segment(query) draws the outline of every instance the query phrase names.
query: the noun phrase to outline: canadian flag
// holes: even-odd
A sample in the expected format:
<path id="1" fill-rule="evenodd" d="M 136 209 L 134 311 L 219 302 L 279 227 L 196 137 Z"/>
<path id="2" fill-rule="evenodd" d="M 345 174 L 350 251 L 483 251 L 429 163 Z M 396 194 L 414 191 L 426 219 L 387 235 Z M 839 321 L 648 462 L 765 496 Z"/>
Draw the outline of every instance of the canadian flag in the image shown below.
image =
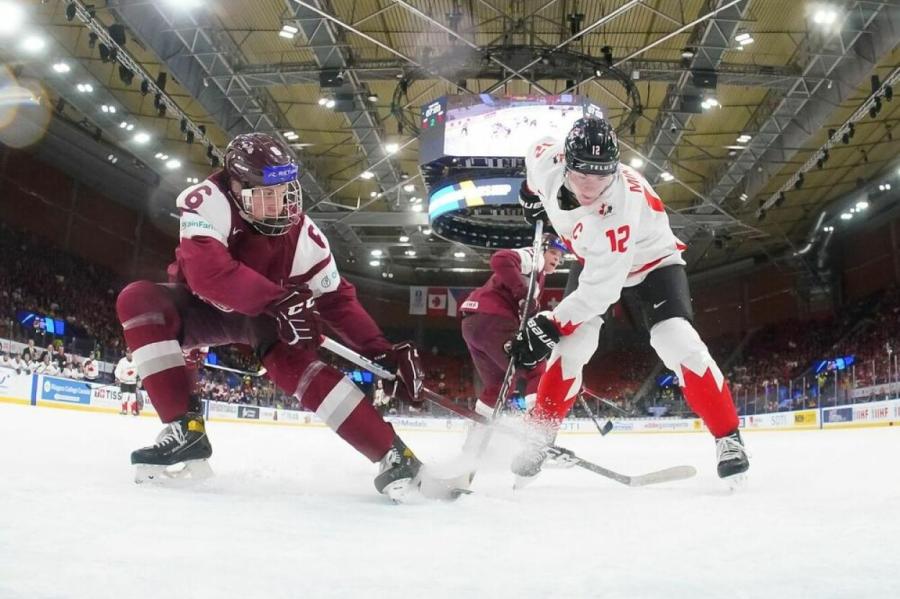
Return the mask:
<path id="1" fill-rule="evenodd" d="M 427 298 L 427 307 L 428 315 L 447 315 L 447 288 L 429 288 Z"/>

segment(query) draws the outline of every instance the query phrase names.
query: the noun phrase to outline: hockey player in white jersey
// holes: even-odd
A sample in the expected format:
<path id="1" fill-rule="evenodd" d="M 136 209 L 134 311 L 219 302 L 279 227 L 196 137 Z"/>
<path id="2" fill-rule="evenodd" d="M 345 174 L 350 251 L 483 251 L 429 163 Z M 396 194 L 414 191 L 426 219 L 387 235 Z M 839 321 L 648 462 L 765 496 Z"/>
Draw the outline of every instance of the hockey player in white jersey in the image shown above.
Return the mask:
<path id="1" fill-rule="evenodd" d="M 513 470 L 522 482 L 536 476 L 547 456 L 545 449 L 554 439 L 560 423 L 572 407 L 582 384 L 582 369 L 596 351 L 603 315 L 626 288 L 637 296 L 650 337 L 650 343 L 666 367 L 677 373 L 685 399 L 716 439 L 719 477 L 726 478 L 742 474 L 750 467 L 738 429 L 738 417 L 726 380 L 692 324 L 692 309 L 682 253 L 686 247 L 672 233 L 662 200 L 639 172 L 620 163 L 617 137 L 609 122 L 594 117 L 576 120 L 563 144 L 549 137 L 538 142 L 526 156 L 527 177 L 519 197 L 527 221 L 546 220 L 566 242 L 582 266 L 576 289 L 552 310 L 534 314 L 512 344 L 512 356 L 518 367 L 532 368 L 547 358 L 547 368 L 539 384 L 536 405 L 528 420 L 540 432 L 539 439 L 514 459 Z"/>
<path id="2" fill-rule="evenodd" d="M 137 366 L 133 360 L 132 354 L 130 350 L 126 350 L 125 356 L 118 362 L 114 372 L 115 379 L 120 384 L 121 406 L 120 414 L 125 415 L 129 413 L 135 416 L 140 414 L 137 396 L 137 389 L 138 379 Z"/>

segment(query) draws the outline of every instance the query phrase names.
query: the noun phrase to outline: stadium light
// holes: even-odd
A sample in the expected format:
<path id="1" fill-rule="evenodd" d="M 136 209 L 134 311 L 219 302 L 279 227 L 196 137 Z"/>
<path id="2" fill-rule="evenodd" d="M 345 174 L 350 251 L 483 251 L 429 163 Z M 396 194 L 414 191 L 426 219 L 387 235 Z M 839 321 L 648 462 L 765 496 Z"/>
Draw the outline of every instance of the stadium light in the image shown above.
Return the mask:
<path id="1" fill-rule="evenodd" d="M 46 41 L 42 38 L 36 35 L 29 35 L 22 41 L 20 46 L 22 50 L 31 53 L 37 53 L 44 49 L 46 45 Z"/>
<path id="2" fill-rule="evenodd" d="M 865 200 L 861 200 L 856 203 L 856 208 L 857 212 L 864 210 L 866 210 L 869 206 L 869 202 Z"/>
<path id="3" fill-rule="evenodd" d="M 283 38 L 288 39 L 293 39 L 299 30 L 297 27 L 290 25 L 284 25 L 278 35 Z"/>
<path id="4" fill-rule="evenodd" d="M 453 253 L 454 258 L 465 258 L 466 255 L 465 252 L 461 251 L 457 251 Z"/>
<path id="5" fill-rule="evenodd" d="M 813 16 L 813 22 L 819 25 L 826 26 L 833 25 L 836 21 L 838 16 L 836 10 L 833 8 L 828 6 L 818 7 Z"/>
<path id="6" fill-rule="evenodd" d="M 360 178 L 368 180 L 374 178 L 375 175 L 370 171 L 367 170 L 362 173 L 361 172 Z"/>
<path id="7" fill-rule="evenodd" d="M 404 252 L 405 255 L 409 257 L 415 257 L 417 254 L 416 250 L 409 249 Z"/>
<path id="8" fill-rule="evenodd" d="M 374 257 L 381 257 L 383 254 L 383 250 L 379 249 L 374 249 L 369 253 Z"/>
<path id="9" fill-rule="evenodd" d="M 374 191 L 373 191 L 369 193 L 371 198 L 376 198 L 378 194 Z"/>
<path id="10" fill-rule="evenodd" d="M 175 159 L 171 159 L 166 162 L 166 167 L 171 170 L 175 170 L 181 167 L 182 163 L 179 160 Z"/>
<path id="11" fill-rule="evenodd" d="M 668 172 L 667 171 L 663 171 L 660 176 L 663 181 L 668 182 L 674 180 L 674 176 Z"/>
<path id="12" fill-rule="evenodd" d="M 630 166 L 636 169 L 640 168 L 644 165 L 644 161 L 639 157 L 633 157 L 630 161 Z"/>
<path id="13" fill-rule="evenodd" d="M 425 236 L 430 236 L 432 233 L 432 229 L 429 227 L 427 227 L 423 229 L 422 232 Z"/>
<path id="14" fill-rule="evenodd" d="M 59 62 L 52 65 L 53 70 L 57 73 L 62 74 L 67 73 L 71 71 L 71 67 L 67 63 L 63 62 Z"/>
<path id="15" fill-rule="evenodd" d="M 405 184 L 403 188 L 405 192 L 410 193 L 414 191 L 415 189 L 415 185 L 411 184 Z"/>
<path id="16" fill-rule="evenodd" d="M 423 208 L 422 204 L 416 204 L 411 206 L 411 210 L 414 212 L 418 213 L 422 212 L 424 208 Z"/>
<path id="17" fill-rule="evenodd" d="M 331 99 L 328 99 L 325 104 L 326 107 L 330 109 L 334 107 L 336 104 L 335 100 Z"/>
<path id="18" fill-rule="evenodd" d="M 852 212 L 845 212 L 840 215 L 841 220 L 849 220 L 853 218 L 853 216 Z"/>
<path id="19" fill-rule="evenodd" d="M 328 102 L 328 98 L 322 97 L 320 99 L 319 97 L 318 104 L 320 106 L 324 106 Z"/>
<path id="20" fill-rule="evenodd" d="M 369 266 L 376 267 L 378 266 L 382 263 L 378 260 L 373 260 L 369 261 Z"/>
<path id="21" fill-rule="evenodd" d="M 92 93 L 94 88 L 90 83 L 78 83 L 76 86 L 77 91 L 81 93 Z"/>
<path id="22" fill-rule="evenodd" d="M 140 131 L 134 135 L 133 140 L 139 144 L 143 144 L 147 143 L 150 139 L 150 135 L 146 132 Z"/>
<path id="23" fill-rule="evenodd" d="M 0 3 L 0 35 L 7 35 L 17 33 L 20 29 L 21 25 L 25 18 L 25 14 L 21 7 L 17 3 L 6 1 Z"/>
<path id="24" fill-rule="evenodd" d="M 395 143 L 387 143 L 384 147 L 385 151 L 389 154 L 393 154 L 399 151 L 399 144 Z"/>
<path id="25" fill-rule="evenodd" d="M 397 240 L 401 243 L 408 243 L 410 238 L 409 237 L 409 236 L 404 234 L 399 236 L 399 240 Z"/>

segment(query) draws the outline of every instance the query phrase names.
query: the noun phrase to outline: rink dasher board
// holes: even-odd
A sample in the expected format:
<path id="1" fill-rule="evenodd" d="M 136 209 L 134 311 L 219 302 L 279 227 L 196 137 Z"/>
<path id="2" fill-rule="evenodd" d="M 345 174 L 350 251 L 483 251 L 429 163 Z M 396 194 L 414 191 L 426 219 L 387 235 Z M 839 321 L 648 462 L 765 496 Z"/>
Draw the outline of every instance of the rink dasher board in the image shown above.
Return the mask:
<path id="1" fill-rule="evenodd" d="M 0 402 L 13 404 L 104 413 L 118 413 L 121 408 L 121 396 L 118 386 L 93 383 L 54 376 L 17 374 L 9 369 L 0 368 Z M 786 431 L 889 426 L 900 425 L 900 398 L 859 404 L 744 416 L 740 416 L 741 431 Z M 320 428 L 325 426 L 313 413 L 210 401 L 204 401 L 205 415 L 209 421 L 258 424 L 304 428 Z M 613 419 L 613 432 L 630 434 L 705 433 L 706 429 L 699 419 L 659 418 Z M 399 431 L 463 432 L 469 421 L 457 418 L 443 418 L 399 416 L 386 416 Z M 590 419 L 567 419 L 561 424 L 560 435 L 595 435 L 599 433 Z M 145 401 L 142 416 L 156 416 L 149 401 Z"/>

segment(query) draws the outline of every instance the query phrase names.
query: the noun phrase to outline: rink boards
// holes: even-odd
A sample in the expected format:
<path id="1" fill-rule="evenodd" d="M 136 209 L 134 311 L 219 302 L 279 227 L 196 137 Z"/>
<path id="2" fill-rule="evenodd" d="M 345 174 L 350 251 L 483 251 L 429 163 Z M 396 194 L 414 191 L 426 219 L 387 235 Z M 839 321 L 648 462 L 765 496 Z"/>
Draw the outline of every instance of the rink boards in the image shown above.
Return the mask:
<path id="1" fill-rule="evenodd" d="M 121 411 L 119 386 L 99 384 L 44 375 L 18 375 L 8 369 L 0 369 L 0 402 L 45 407 L 112 413 Z M 813 430 L 825 428 L 846 428 L 900 425 L 900 399 L 890 400 L 804 410 L 753 415 L 740 417 L 741 430 Z M 320 427 L 324 425 L 313 413 L 264 407 L 204 401 L 207 420 L 299 427 Z M 700 419 L 667 418 L 638 418 L 634 419 L 613 419 L 615 433 L 679 433 L 706 432 Z M 436 432 L 456 432 L 464 430 L 468 421 L 458 418 L 417 417 L 412 416 L 387 416 L 398 430 L 416 430 Z M 561 426 L 561 434 L 598 434 L 594 423 L 588 419 L 567 419 Z M 143 416 L 156 416 L 152 405 L 145 401 Z"/>

